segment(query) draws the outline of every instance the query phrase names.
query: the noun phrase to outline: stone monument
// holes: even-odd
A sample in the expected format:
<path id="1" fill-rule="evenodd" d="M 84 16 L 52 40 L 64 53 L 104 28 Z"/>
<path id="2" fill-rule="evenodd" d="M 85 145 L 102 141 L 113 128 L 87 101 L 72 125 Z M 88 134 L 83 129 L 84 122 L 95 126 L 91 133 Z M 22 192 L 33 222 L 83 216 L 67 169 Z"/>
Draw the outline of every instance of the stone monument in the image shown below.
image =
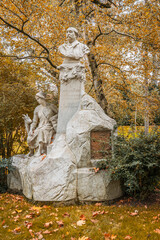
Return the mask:
<path id="1" fill-rule="evenodd" d="M 44 146 L 39 145 L 39 135 L 36 141 L 34 135 L 36 131 L 32 134 L 32 130 L 35 126 L 33 122 L 31 124 L 31 139 L 28 134 L 28 144 L 35 140 L 39 153 L 32 156 L 19 155 L 13 157 L 13 165 L 16 169 L 8 175 L 8 185 L 10 189 L 22 190 L 26 197 L 38 201 L 52 201 L 56 202 L 77 201 L 102 201 L 111 200 L 120 197 L 122 193 L 119 181 L 112 181 L 111 176 L 104 171 L 95 173 L 94 168 L 98 162 L 107 158 L 104 153 L 111 150 L 108 142 L 113 134 L 113 130 L 116 122 L 105 114 L 103 110 L 93 98 L 86 94 L 84 90 L 85 74 L 85 69 L 81 61 L 84 55 L 90 53 L 87 46 L 77 41 L 78 31 L 74 28 L 67 28 L 67 42 L 59 47 L 60 52 L 64 58 L 63 64 L 59 66 L 60 72 L 60 95 L 58 115 L 57 133 L 52 144 L 48 145 L 46 156 L 38 155 L 42 153 L 41 148 L 46 153 L 45 144 Z"/>

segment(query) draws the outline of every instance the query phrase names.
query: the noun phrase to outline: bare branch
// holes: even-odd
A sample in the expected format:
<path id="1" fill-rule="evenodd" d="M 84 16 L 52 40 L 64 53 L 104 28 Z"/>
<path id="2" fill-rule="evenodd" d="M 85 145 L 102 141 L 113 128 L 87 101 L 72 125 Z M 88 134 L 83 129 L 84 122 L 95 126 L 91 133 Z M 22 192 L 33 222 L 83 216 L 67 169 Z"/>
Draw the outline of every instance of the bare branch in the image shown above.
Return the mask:
<path id="1" fill-rule="evenodd" d="M 56 69 L 57 69 L 57 66 L 53 64 L 51 60 L 50 61 L 49 57 L 34 56 L 31 56 L 19 57 L 15 55 L 0 55 L 0 58 L 14 58 L 19 60 L 28 59 L 42 59 L 47 60 L 50 64 L 50 65 Z"/>
<path id="2" fill-rule="evenodd" d="M 116 24 L 122 24 L 122 20 L 117 19 L 110 14 L 108 13 L 106 14 L 111 20 L 116 22 Z"/>
<path id="3" fill-rule="evenodd" d="M 89 17 L 89 15 L 93 12 L 95 11 L 93 9 L 89 11 L 85 16 L 85 18 Z"/>
<path id="4" fill-rule="evenodd" d="M 91 2 L 95 4 L 101 8 L 111 8 L 111 3 L 107 2 L 109 3 L 103 3 L 99 0 L 91 0 Z"/>
<path id="5" fill-rule="evenodd" d="M 1 17 L 0 16 L 0 20 L 1 20 L 9 27 L 16 30 L 17 32 L 21 33 L 25 36 L 26 36 L 30 39 L 35 42 L 45 50 L 48 56 L 48 57 L 45 57 L 45 58 L 50 64 L 50 65 L 56 69 L 57 69 L 57 65 L 56 67 L 52 62 L 49 57 L 49 52 L 48 48 L 41 43 L 40 41 L 35 38 L 31 36 L 23 30 L 23 26 L 22 24 L 22 29 L 20 29 L 8 22 Z M 25 25 L 25 22 L 24 23 Z"/>
<path id="6" fill-rule="evenodd" d="M 135 38 L 131 35 L 126 33 L 122 33 L 117 31 L 113 29 L 112 31 L 111 29 L 111 31 L 107 33 L 102 33 L 100 30 L 100 32 L 94 39 L 92 43 L 93 45 L 94 46 L 97 39 L 101 36 L 105 36 L 110 34 L 114 32 L 117 34 L 121 35 L 122 36 L 129 37 L 135 40 L 136 41 L 137 40 L 141 40 L 136 38 Z M 99 31 L 100 29 L 98 25 Z"/>
<path id="7" fill-rule="evenodd" d="M 103 62 L 98 64 L 97 63 L 97 67 L 101 65 L 106 65 L 110 66 L 115 69 L 117 69 L 121 72 L 123 79 L 124 84 L 126 85 L 125 81 L 126 79 L 122 70 L 118 67 L 109 63 Z"/>
<path id="8" fill-rule="evenodd" d="M 18 9 L 20 13 L 24 15 L 26 17 L 28 16 L 20 9 L 18 5 L 15 4 L 13 0 L 11 0 L 12 4 Z"/>
<path id="9" fill-rule="evenodd" d="M 104 62 L 100 62 L 102 63 L 97 64 L 97 67 L 101 65 L 108 65 L 119 70 L 122 74 L 123 72 L 120 68 L 109 63 Z"/>
<path id="10" fill-rule="evenodd" d="M 61 6 L 64 4 L 65 0 L 61 0 L 63 1 L 58 5 Z"/>
<path id="11" fill-rule="evenodd" d="M 19 16 L 19 15 L 8 8 L 3 4 L 1 2 L 0 7 L 1 7 L 5 9 L 17 17 L 22 21 L 24 20 Z"/>
<path id="12" fill-rule="evenodd" d="M 28 19 L 25 21 L 23 21 L 22 26 L 22 31 L 24 31 L 24 25 L 30 20 Z"/>

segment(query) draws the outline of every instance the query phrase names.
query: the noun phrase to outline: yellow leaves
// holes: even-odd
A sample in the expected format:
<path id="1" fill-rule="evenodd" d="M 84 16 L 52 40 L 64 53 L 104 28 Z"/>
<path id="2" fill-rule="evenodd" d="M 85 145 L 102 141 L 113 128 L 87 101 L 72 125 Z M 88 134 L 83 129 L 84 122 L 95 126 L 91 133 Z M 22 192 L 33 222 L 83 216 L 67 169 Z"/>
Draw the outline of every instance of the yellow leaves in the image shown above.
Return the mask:
<path id="1" fill-rule="evenodd" d="M 23 210 L 16 209 L 14 210 L 18 213 L 21 213 L 22 211 Z"/>
<path id="2" fill-rule="evenodd" d="M 41 207 L 34 206 L 30 208 L 30 210 L 35 211 L 39 211 L 43 208 Z"/>
<path id="3" fill-rule="evenodd" d="M 12 231 L 15 235 L 16 234 L 21 232 L 21 227 L 16 227 L 18 228 L 16 228 Z"/>

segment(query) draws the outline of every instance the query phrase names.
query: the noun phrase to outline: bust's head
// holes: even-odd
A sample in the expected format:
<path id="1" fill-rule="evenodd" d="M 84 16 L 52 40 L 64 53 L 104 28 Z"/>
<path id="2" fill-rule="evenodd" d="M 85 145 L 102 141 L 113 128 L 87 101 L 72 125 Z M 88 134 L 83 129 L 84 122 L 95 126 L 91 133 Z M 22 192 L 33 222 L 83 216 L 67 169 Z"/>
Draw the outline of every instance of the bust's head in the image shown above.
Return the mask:
<path id="1" fill-rule="evenodd" d="M 71 43 L 75 41 L 78 36 L 78 30 L 77 29 L 73 27 L 69 27 L 67 30 L 66 34 L 67 40 Z"/>

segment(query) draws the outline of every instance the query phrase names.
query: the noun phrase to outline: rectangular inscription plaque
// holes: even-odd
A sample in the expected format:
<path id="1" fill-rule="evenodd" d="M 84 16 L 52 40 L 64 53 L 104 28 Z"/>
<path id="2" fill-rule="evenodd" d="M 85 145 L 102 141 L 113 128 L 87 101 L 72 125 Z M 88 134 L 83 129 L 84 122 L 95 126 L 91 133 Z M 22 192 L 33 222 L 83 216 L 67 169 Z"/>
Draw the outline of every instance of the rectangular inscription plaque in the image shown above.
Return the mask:
<path id="1" fill-rule="evenodd" d="M 91 131 L 90 137 L 91 145 L 91 159 L 107 159 L 107 158 L 111 153 L 111 146 L 110 141 L 111 131 L 107 130 L 104 130 L 100 131 Z"/>

